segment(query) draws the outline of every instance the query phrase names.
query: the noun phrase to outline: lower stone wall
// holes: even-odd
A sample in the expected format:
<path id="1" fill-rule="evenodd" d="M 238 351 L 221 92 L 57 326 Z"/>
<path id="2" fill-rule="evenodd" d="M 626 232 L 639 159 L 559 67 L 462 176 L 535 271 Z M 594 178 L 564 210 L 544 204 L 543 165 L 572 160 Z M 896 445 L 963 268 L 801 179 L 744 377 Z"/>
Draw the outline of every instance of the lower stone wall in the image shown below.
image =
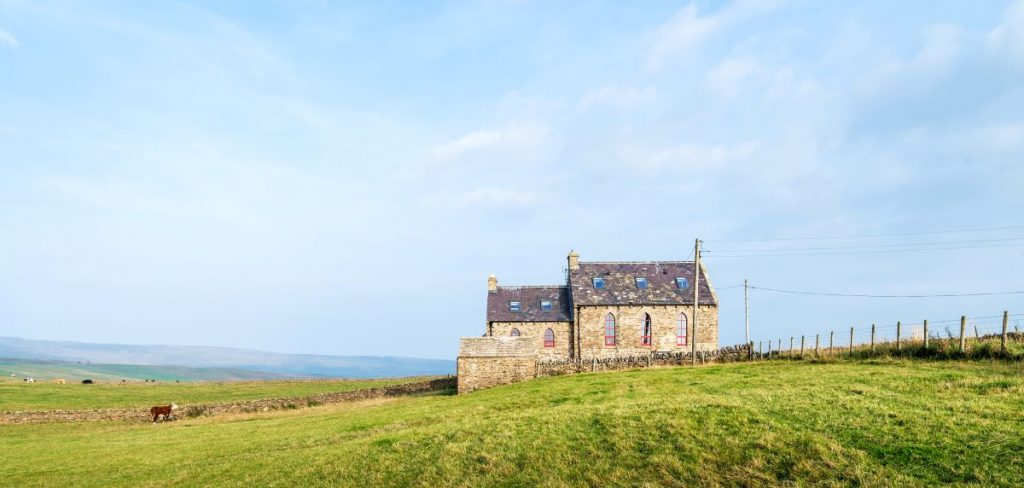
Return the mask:
<path id="1" fill-rule="evenodd" d="M 391 386 L 342 392 L 317 394 L 303 397 L 268 399 L 224 403 L 183 405 L 174 413 L 177 418 L 205 416 L 299 408 L 321 404 L 346 402 L 376 398 L 402 396 L 425 392 L 445 390 L 456 387 L 456 378 L 450 377 Z M 90 421 L 111 420 L 136 421 L 153 421 L 148 408 L 126 408 L 122 409 L 26 411 L 0 413 L 0 424 Z"/>
<path id="2" fill-rule="evenodd" d="M 651 367 L 682 366 L 688 366 L 693 364 L 692 354 L 687 352 L 653 352 L 649 354 L 603 358 L 596 358 L 587 360 L 547 361 L 539 361 L 537 365 L 537 377 L 564 375 L 583 372 L 617 370 Z M 698 365 L 713 363 L 723 363 L 749 360 L 749 346 L 741 345 L 722 348 L 711 351 L 698 351 L 696 355 Z"/>

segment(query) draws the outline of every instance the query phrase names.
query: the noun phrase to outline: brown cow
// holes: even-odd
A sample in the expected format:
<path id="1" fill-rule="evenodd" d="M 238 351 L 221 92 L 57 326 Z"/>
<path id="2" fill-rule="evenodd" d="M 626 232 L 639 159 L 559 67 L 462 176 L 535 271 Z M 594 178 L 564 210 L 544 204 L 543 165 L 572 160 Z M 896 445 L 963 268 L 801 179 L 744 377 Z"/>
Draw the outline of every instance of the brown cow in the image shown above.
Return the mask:
<path id="1" fill-rule="evenodd" d="M 153 420 L 154 424 L 158 421 L 159 416 L 163 415 L 165 421 L 172 416 L 172 412 L 178 409 L 178 406 L 174 403 L 164 406 L 154 406 L 149 410 L 153 416 Z"/>

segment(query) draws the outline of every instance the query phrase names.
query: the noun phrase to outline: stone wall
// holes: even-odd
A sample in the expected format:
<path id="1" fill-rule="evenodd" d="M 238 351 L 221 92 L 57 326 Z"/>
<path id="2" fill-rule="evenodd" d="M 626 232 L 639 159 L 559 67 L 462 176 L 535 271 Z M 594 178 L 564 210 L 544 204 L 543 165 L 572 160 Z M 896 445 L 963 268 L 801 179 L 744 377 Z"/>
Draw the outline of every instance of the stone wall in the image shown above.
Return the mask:
<path id="1" fill-rule="evenodd" d="M 462 338 L 460 342 L 460 352 L 457 361 L 458 393 L 466 393 L 474 390 L 535 378 L 537 359 L 535 352 L 536 346 L 532 337 L 522 337 L 496 336 L 494 337 Z"/>
<path id="2" fill-rule="evenodd" d="M 691 349 L 689 341 L 693 340 L 693 305 L 649 305 L 645 306 L 579 306 L 577 315 L 580 325 L 580 359 L 585 360 L 618 357 L 645 356 L 653 352 L 685 352 Z M 699 306 L 697 351 L 713 351 L 718 349 L 718 309 L 716 305 Z M 617 344 L 613 346 L 605 346 L 605 317 L 609 312 L 615 315 L 617 330 Z M 676 329 L 680 312 L 687 317 L 687 346 L 676 346 Z M 643 319 L 645 313 L 650 314 L 652 322 L 652 338 L 651 345 L 641 345 Z"/>
<path id="3" fill-rule="evenodd" d="M 600 358 L 594 358 L 587 360 L 569 360 L 539 361 L 537 365 L 537 377 L 543 377 L 586 372 L 631 369 L 651 367 L 687 366 L 693 364 L 691 352 L 648 352 L 647 354 L 632 356 L 623 356 Z M 698 351 L 697 356 L 697 365 L 743 361 L 749 360 L 749 347 L 744 345 L 720 348 L 716 350 Z"/>
<path id="4" fill-rule="evenodd" d="M 377 388 L 373 388 L 342 392 L 316 394 L 304 397 L 281 398 L 207 404 L 180 405 L 179 410 L 175 411 L 175 417 L 180 418 L 191 416 L 211 416 L 235 413 L 254 412 L 298 408 L 320 404 L 345 402 L 376 398 L 401 396 L 419 393 L 444 390 L 456 387 L 456 378 L 450 377 Z M 139 421 L 152 421 L 148 406 L 147 408 L 136 408 L 76 410 L 28 411 L 0 412 L 0 424 L 90 421 L 108 420 Z"/>
<path id="5" fill-rule="evenodd" d="M 494 337 L 509 337 L 512 329 L 516 327 L 520 332 L 520 337 L 527 337 L 532 339 L 530 346 L 535 357 L 542 359 L 569 359 L 572 344 L 570 339 L 572 322 L 490 322 L 488 332 Z M 555 339 L 554 347 L 544 347 L 544 333 L 548 328 L 552 329 Z"/>

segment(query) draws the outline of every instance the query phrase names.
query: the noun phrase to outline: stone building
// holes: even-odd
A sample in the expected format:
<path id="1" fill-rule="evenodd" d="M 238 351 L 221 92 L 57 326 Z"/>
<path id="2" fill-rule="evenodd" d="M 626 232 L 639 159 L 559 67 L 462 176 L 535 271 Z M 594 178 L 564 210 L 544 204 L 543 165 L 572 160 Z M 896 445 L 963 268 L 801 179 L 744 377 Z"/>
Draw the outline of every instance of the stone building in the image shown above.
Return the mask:
<path id="1" fill-rule="evenodd" d="M 694 263 L 685 261 L 633 262 L 581 262 L 575 251 L 568 255 L 566 284 L 547 286 L 499 286 L 497 278 L 492 274 L 488 280 L 486 328 L 483 337 L 462 339 L 458 361 L 459 391 L 463 392 L 518 380 L 528 376 L 538 361 L 562 360 L 585 361 L 625 356 L 640 356 L 660 352 L 690 352 L 695 341 L 698 352 L 718 350 L 718 301 L 705 266 L 701 266 L 697 311 L 697 334 L 693 334 L 694 294 Z"/>

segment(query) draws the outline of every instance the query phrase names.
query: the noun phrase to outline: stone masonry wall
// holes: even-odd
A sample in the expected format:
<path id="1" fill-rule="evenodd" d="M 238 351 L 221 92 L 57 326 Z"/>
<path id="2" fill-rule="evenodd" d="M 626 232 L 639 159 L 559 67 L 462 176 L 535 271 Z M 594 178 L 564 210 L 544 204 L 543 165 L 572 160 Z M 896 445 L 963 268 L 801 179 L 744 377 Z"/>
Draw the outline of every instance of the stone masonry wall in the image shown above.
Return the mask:
<path id="1" fill-rule="evenodd" d="M 580 359 L 585 360 L 617 357 L 644 356 L 656 351 L 667 352 L 685 352 L 690 350 L 693 337 L 693 305 L 648 305 L 646 306 L 584 306 L 579 308 L 578 316 L 581 332 Z M 716 306 L 699 306 L 697 351 L 713 351 L 718 349 L 718 310 Z M 617 344 L 613 346 L 605 346 L 605 317 L 608 312 L 615 314 L 617 330 Z M 687 316 L 687 332 L 688 342 L 686 346 L 676 346 L 676 332 L 677 322 L 680 312 Z M 652 321 L 652 342 L 650 346 L 641 345 L 643 317 L 645 313 L 650 314 Z"/>
<path id="2" fill-rule="evenodd" d="M 466 393 L 474 390 L 523 380 L 535 377 L 537 361 L 533 337 L 525 337 L 493 336 L 495 337 L 462 338 L 460 342 L 460 352 L 457 361 L 458 393 Z"/>
<path id="3" fill-rule="evenodd" d="M 530 346 L 535 357 L 542 359 L 568 359 L 570 355 L 571 342 L 570 337 L 571 322 L 491 322 L 489 330 L 493 337 L 508 337 L 514 327 L 520 331 L 520 337 L 527 337 L 532 339 Z M 544 333 L 548 328 L 552 329 L 555 339 L 554 347 L 544 347 Z"/>

